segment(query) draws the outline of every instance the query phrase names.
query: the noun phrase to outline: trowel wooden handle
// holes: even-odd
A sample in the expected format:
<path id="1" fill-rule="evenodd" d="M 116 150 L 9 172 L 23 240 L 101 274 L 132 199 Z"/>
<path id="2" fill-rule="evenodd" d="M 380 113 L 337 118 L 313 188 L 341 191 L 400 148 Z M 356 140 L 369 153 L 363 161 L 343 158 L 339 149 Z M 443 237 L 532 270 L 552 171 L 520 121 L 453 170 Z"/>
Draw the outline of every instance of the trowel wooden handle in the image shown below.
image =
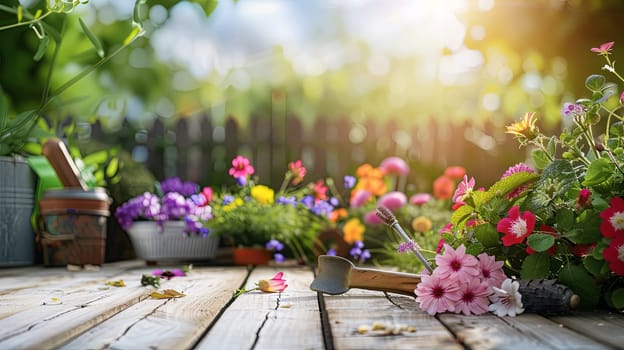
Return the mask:
<path id="1" fill-rule="evenodd" d="M 88 189 L 81 177 L 78 169 L 70 155 L 64 143 L 58 139 L 50 139 L 44 143 L 42 151 L 43 155 L 47 158 L 50 163 L 55 170 L 60 180 L 64 187 L 78 187 L 84 190 Z"/>
<path id="2" fill-rule="evenodd" d="M 420 281 L 420 275 L 414 274 L 377 270 L 358 268 L 353 268 L 351 272 L 349 287 L 352 288 L 357 288 L 382 291 L 414 296 L 414 291 L 417 285 Z"/>

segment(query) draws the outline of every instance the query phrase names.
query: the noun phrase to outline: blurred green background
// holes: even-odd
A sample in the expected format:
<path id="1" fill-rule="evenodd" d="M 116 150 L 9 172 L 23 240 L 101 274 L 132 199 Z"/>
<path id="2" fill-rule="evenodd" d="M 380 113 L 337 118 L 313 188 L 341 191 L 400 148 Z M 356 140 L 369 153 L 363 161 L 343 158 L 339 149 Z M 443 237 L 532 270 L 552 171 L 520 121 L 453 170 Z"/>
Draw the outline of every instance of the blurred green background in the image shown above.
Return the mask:
<path id="1" fill-rule="evenodd" d="M 398 122 L 398 130 L 418 130 L 426 134 L 431 121 L 458 126 L 469 123 L 461 141 L 495 157 L 509 159 L 508 166 L 526 157 L 523 149 L 516 153 L 496 152 L 500 142 L 513 142 L 503 127 L 530 111 L 537 111 L 541 130 L 555 130 L 562 127 L 560 106 L 585 95 L 584 80 L 590 74 L 600 74 L 604 60 L 589 49 L 609 41 L 616 41 L 613 58 L 619 62 L 624 55 L 621 25 L 624 21 L 624 0 L 395 0 L 391 1 L 339 0 L 308 1 L 304 0 L 199 0 L 191 1 L 153 0 L 140 7 L 146 35 L 60 96 L 44 113 L 53 121 L 72 116 L 89 124 L 98 119 L 107 132 L 119 132 L 124 118 L 138 129 L 150 127 L 156 117 L 170 125 L 179 119 L 208 112 L 214 125 L 222 125 L 230 115 L 242 126 L 249 124 L 251 115 L 296 115 L 308 126 L 321 116 L 329 119 L 343 117 L 360 124 L 369 120 Z M 131 29 L 133 1 L 92 0 L 67 14 L 45 18 L 64 35 L 52 78 L 52 90 L 99 58 L 80 26 L 79 16 L 100 40 L 107 53 L 119 46 Z M 39 62 L 32 59 L 40 42 L 32 28 L 27 26 L 0 31 L 0 85 L 8 97 L 10 114 L 36 107 L 40 103 L 52 54 L 52 44 Z M 45 1 L 20 1 L 32 13 L 45 6 Z M 14 13 L 0 12 L 0 26 L 16 22 Z M 419 151 L 400 153 L 412 163 L 418 163 Z M 484 182 L 490 182 L 505 170 L 500 164 Z M 462 144 L 449 139 L 448 153 Z M 469 174 L 480 166 L 467 161 Z M 18 1 L 8 0 L 4 6 L 17 7 Z M 397 135 L 381 135 L 399 142 Z"/>

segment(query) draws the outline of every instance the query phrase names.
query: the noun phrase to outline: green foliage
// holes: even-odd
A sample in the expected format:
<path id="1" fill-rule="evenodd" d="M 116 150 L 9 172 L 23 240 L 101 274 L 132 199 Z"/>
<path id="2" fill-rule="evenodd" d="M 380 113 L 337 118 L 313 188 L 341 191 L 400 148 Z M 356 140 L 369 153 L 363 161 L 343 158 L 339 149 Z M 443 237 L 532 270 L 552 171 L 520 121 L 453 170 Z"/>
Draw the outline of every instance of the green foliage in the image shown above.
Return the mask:
<path id="1" fill-rule="evenodd" d="M 0 155 L 12 154 L 22 152 L 25 146 L 31 141 L 33 129 L 41 115 L 57 100 L 59 95 L 82 79 L 94 70 L 107 62 L 124 48 L 128 46 L 143 33 L 141 22 L 134 22 L 135 28 L 119 48 L 108 55 L 104 57 L 104 50 L 98 39 L 81 20 L 79 20 L 83 31 L 89 39 L 100 56 L 100 60 L 79 72 L 57 88 L 52 91 L 52 76 L 55 70 L 55 65 L 60 49 L 63 38 L 66 34 L 62 30 L 65 19 L 75 8 L 81 5 L 83 1 L 58 1 L 50 2 L 46 1 L 44 11 L 40 8 L 33 14 L 27 9 L 22 7 L 19 3 L 12 7 L 0 4 L 0 12 L 12 13 L 17 16 L 17 22 L 0 27 L 0 32 L 28 26 L 35 34 L 39 42 L 36 50 L 33 54 L 33 59 L 38 62 L 46 55 L 51 37 L 55 44 L 54 50 L 50 58 L 46 79 L 41 96 L 41 101 L 35 109 L 10 115 L 8 105 L 8 97 L 0 87 Z M 54 26 L 55 20 L 61 23 L 60 27 Z"/>

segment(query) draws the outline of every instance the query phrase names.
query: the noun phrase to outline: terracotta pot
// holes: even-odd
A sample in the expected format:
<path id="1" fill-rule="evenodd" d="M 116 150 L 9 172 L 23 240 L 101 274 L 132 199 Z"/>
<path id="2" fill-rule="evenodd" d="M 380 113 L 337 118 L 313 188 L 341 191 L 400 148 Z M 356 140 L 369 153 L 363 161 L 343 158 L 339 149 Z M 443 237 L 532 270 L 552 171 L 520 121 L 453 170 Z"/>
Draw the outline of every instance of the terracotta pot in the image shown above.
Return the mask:
<path id="1" fill-rule="evenodd" d="M 44 264 L 48 266 L 60 266 L 68 264 L 81 265 L 85 264 L 100 265 L 104 263 L 107 218 L 110 214 L 109 209 L 110 200 L 104 189 L 100 188 L 85 191 L 77 188 L 69 188 L 65 189 L 51 189 L 46 191 L 39 202 L 39 210 L 41 215 L 39 235 L 43 248 Z"/>
<path id="2" fill-rule="evenodd" d="M 263 248 L 247 247 L 234 247 L 233 250 L 233 260 L 235 265 L 267 265 L 272 257 L 271 252 Z"/>

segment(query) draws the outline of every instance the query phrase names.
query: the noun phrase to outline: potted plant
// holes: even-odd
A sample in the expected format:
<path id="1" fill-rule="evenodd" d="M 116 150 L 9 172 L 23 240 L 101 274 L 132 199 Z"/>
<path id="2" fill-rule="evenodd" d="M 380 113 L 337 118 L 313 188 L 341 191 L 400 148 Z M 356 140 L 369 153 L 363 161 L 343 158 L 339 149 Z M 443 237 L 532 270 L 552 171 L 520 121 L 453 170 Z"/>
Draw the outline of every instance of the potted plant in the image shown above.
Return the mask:
<path id="1" fill-rule="evenodd" d="M 188 181 L 184 182 L 177 177 L 172 177 L 156 184 L 155 192 L 146 192 L 127 201 L 116 209 L 115 216 L 121 227 L 128 232 L 137 257 L 145 260 L 149 263 L 170 260 L 206 260 L 213 259 L 216 255 L 219 239 L 206 227 L 201 223 L 212 218 L 212 209 L 209 204 L 212 197 L 212 191 L 208 187 L 201 190 L 198 185 Z"/>
<path id="2" fill-rule="evenodd" d="M 254 169 L 247 158 L 238 155 L 233 161 L 229 174 L 238 181 L 236 187 L 229 191 L 225 190 L 215 195 L 211 202 L 213 218 L 205 222 L 212 232 L 227 239 L 233 247 L 235 263 L 244 264 L 255 264 L 266 263 L 271 256 L 269 251 L 273 251 L 275 260 L 281 262 L 286 257 L 293 257 L 302 262 L 307 262 L 312 255 L 317 233 L 328 223 L 327 216 L 332 208 L 325 196 L 325 190 L 316 184 L 301 185 L 307 169 L 298 161 L 290 163 L 281 187 L 276 191 L 265 185 L 258 183 L 258 179 L 253 177 Z M 258 250 L 262 260 L 249 260 L 250 254 L 257 254 Z"/>
<path id="3" fill-rule="evenodd" d="M 40 43 L 33 55 L 33 60 L 39 61 L 46 57 L 50 44 L 54 43 L 54 50 L 51 56 L 45 83 L 43 87 L 41 102 L 33 109 L 21 112 L 11 110 L 12 103 L 0 85 L 0 177 L 2 181 L 0 188 L 0 214 L 0 225 L 7 228 L 0 233 L 3 242 L 9 242 L 0 254 L 0 265 L 21 265 L 34 263 L 34 231 L 30 220 L 35 204 L 34 177 L 26 159 L 28 154 L 41 154 L 41 139 L 46 137 L 37 127 L 41 115 L 48 110 L 57 97 L 98 67 L 107 62 L 121 50 L 129 45 L 143 34 L 140 17 L 135 18 L 135 27 L 122 45 L 116 50 L 106 55 L 99 41 L 81 20 L 81 28 L 93 45 L 100 58 L 97 62 L 89 66 L 53 90 L 51 85 L 56 59 L 59 53 L 64 33 L 56 25 L 82 3 L 76 2 L 57 1 L 34 4 L 32 12 L 15 1 L 14 6 L 0 5 L 0 12 L 10 14 L 12 23 L 0 26 L 0 31 L 15 30 L 31 30 Z M 141 2 L 137 0 L 136 7 Z M 41 164 L 36 161 L 32 164 Z"/>

